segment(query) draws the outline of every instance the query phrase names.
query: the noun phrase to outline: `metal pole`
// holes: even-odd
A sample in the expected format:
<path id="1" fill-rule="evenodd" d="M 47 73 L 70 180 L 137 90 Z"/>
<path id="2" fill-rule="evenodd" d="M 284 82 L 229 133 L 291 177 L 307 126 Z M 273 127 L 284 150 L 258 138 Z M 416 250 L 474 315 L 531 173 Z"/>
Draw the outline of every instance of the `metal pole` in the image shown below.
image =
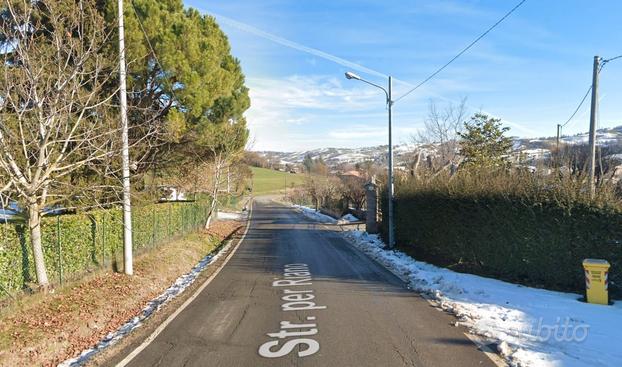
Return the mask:
<path id="1" fill-rule="evenodd" d="M 560 141 L 562 125 L 561 124 L 557 124 L 557 129 L 556 146 L 556 150 L 555 161 L 554 163 L 556 168 L 558 168 L 560 164 L 561 159 L 560 158 Z"/>
<path id="2" fill-rule="evenodd" d="M 156 212 L 155 205 L 152 209 L 152 233 L 151 246 L 154 247 L 156 242 Z"/>
<path id="3" fill-rule="evenodd" d="M 172 209 L 172 204 L 170 203 L 168 203 L 168 218 L 167 233 L 169 241 L 171 237 L 171 227 Z"/>
<path id="4" fill-rule="evenodd" d="M 388 244 L 389 248 L 393 248 L 395 244 L 394 231 L 394 213 L 393 208 L 394 194 L 393 159 L 392 134 L 392 107 L 393 103 L 392 96 L 392 77 L 389 75 L 388 82 L 388 99 L 387 103 L 388 107 L 388 141 L 389 145 L 388 164 L 388 212 L 389 226 L 388 230 L 389 234 L 388 238 L 389 242 Z"/>
<path id="5" fill-rule="evenodd" d="M 131 211 L 130 188 L 129 154 L 127 106 L 126 73 L 126 63 L 125 56 L 123 0 L 118 0 L 119 44 L 119 59 L 120 95 L 120 108 L 122 128 L 122 169 L 123 191 L 123 205 L 124 243 L 124 272 L 128 275 L 133 275 L 132 233 L 132 220 Z"/>
<path id="6" fill-rule="evenodd" d="M 62 286 L 63 282 L 63 274 L 62 255 L 61 234 L 60 219 L 60 215 L 56 215 L 56 234 L 58 258 L 58 268 L 59 282 Z"/>
<path id="7" fill-rule="evenodd" d="M 106 265 L 105 261 L 106 243 L 106 212 L 103 212 L 102 219 L 102 265 Z M 113 253 L 111 250 L 111 254 Z"/>
<path id="8" fill-rule="evenodd" d="M 600 59 L 599 55 L 594 57 L 593 70 L 592 95 L 591 104 L 590 124 L 589 143 L 590 155 L 589 162 L 588 183 L 589 187 L 590 197 L 593 198 L 595 194 L 595 185 L 594 181 L 595 175 L 596 153 L 596 122 L 598 111 L 598 90 Z"/>

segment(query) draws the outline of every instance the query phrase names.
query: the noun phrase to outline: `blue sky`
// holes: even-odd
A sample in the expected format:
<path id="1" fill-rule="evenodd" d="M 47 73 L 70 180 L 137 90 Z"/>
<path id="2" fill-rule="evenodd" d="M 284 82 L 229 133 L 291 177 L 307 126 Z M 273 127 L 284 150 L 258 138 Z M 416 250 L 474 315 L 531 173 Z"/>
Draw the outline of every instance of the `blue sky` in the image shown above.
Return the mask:
<path id="1" fill-rule="evenodd" d="M 343 73 L 354 68 L 324 58 L 314 50 L 360 65 L 358 74 L 379 84 L 386 84 L 386 79 L 371 71 L 395 77 L 394 95 L 398 97 L 420 81 L 452 57 L 513 7 L 519 0 L 331 0 L 241 0 L 213 1 L 185 0 L 185 4 L 214 15 L 229 38 L 234 55 L 241 60 L 251 94 L 252 107 L 247 114 L 254 150 L 296 151 L 324 147 L 351 147 L 387 144 L 386 113 L 382 92 L 359 82 L 346 80 Z M 622 0 L 528 0 L 521 8 L 473 48 L 425 86 L 397 103 L 394 108 L 394 142 L 407 142 L 423 125 L 429 101 L 434 99 L 439 105 L 465 97 L 472 111 L 481 110 L 500 118 L 510 127 L 512 135 L 524 137 L 554 136 L 557 124 L 567 120 L 591 83 L 593 55 L 609 58 L 622 54 Z M 600 127 L 622 125 L 622 59 L 606 65 L 601 74 Z M 569 134 L 586 131 L 589 124 L 589 102 L 563 132 Z"/>

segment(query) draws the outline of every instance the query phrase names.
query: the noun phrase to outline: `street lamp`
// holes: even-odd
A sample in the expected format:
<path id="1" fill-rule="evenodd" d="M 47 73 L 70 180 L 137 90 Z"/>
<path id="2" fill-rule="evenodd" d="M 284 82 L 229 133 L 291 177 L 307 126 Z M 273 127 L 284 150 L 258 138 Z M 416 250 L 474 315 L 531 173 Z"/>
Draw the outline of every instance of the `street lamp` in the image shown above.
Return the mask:
<path id="1" fill-rule="evenodd" d="M 388 213 L 389 222 L 388 227 L 388 247 L 391 248 L 395 246 L 394 227 L 394 212 L 393 208 L 394 198 L 393 159 L 392 136 L 392 106 L 394 102 L 392 99 L 392 77 L 388 76 L 388 89 L 366 80 L 351 72 L 346 72 L 344 76 L 348 79 L 358 80 L 378 88 L 382 90 L 385 93 L 388 112 Z"/>

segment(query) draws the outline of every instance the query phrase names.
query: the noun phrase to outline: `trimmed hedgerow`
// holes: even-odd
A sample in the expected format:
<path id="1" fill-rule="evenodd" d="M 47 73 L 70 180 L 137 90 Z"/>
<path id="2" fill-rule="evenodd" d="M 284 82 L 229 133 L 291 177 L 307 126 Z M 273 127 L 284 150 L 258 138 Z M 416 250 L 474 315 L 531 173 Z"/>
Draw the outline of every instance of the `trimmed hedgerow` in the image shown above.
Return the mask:
<path id="1" fill-rule="evenodd" d="M 96 210 L 78 214 L 44 217 L 42 221 L 42 239 L 47 270 L 51 282 L 58 283 L 104 266 L 121 269 L 123 259 L 123 230 L 122 211 L 117 208 L 105 210 Z M 187 203 L 162 203 L 136 208 L 133 214 L 133 242 L 135 251 L 140 252 L 157 246 L 172 239 L 198 229 L 206 220 L 207 204 L 197 202 Z M 28 231 L 23 223 L 0 223 L 0 293 L 12 293 L 27 288 L 36 281 L 34 266 Z"/>
<path id="2" fill-rule="evenodd" d="M 580 191 L 570 189 L 568 183 L 539 180 L 535 177 L 515 175 L 510 177 L 489 176 L 476 178 L 458 175 L 449 180 L 436 179 L 404 182 L 397 186 L 395 209 L 397 243 L 420 260 L 461 271 L 548 289 L 581 292 L 585 289 L 582 262 L 584 258 L 599 258 L 608 260 L 612 266 L 610 273 L 610 290 L 613 296 L 622 298 L 622 210 L 615 198 L 599 196 L 594 200 L 587 199 Z"/>

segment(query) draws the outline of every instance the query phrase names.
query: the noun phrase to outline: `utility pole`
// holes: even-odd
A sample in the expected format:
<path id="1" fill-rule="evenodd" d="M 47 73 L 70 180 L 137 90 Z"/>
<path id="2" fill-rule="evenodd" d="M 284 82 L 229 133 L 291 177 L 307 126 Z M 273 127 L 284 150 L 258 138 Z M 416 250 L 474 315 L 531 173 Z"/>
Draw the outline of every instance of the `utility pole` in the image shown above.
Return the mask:
<path id="1" fill-rule="evenodd" d="M 560 141 L 562 126 L 561 124 L 557 124 L 557 130 L 556 147 L 555 166 L 557 168 L 559 168 L 560 162 Z"/>
<path id="2" fill-rule="evenodd" d="M 133 275 L 132 232 L 132 219 L 131 210 L 130 187 L 129 152 L 127 105 L 126 68 L 124 33 L 124 12 L 123 0 L 118 0 L 118 17 L 119 49 L 120 57 L 119 55 L 120 99 L 120 109 L 122 128 L 122 170 L 123 192 L 123 213 L 124 235 L 123 239 L 124 247 L 124 272 L 128 275 Z"/>
<path id="3" fill-rule="evenodd" d="M 388 238 L 389 242 L 388 244 L 389 248 L 393 248 L 395 244 L 394 231 L 394 190 L 393 163 L 392 131 L 392 107 L 393 103 L 392 96 L 392 77 L 388 76 L 388 94 L 387 98 L 388 114 L 388 140 L 389 144 L 388 169 L 388 203 L 389 219 L 388 223 L 389 227 L 388 230 L 389 234 Z"/>
<path id="4" fill-rule="evenodd" d="M 589 160 L 588 185 L 591 199 L 595 194 L 595 181 L 594 183 L 595 176 L 596 154 L 596 121 L 598 113 L 598 87 L 600 63 L 601 59 L 599 56 L 595 56 L 593 66 L 592 96 L 591 103 L 590 123 L 589 144 L 589 151 L 590 155 Z"/>

